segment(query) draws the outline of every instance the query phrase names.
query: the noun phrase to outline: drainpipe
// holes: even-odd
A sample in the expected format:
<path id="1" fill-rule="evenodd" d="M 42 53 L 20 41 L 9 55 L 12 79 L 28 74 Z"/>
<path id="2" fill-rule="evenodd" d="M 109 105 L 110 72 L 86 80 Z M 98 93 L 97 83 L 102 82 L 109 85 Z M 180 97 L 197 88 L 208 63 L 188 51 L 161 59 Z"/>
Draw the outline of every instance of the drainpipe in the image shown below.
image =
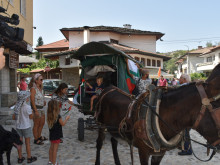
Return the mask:
<path id="1" fill-rule="evenodd" d="M 89 28 L 91 27 L 87 26 L 84 26 L 84 44 L 91 42 L 90 41 L 90 32 Z"/>

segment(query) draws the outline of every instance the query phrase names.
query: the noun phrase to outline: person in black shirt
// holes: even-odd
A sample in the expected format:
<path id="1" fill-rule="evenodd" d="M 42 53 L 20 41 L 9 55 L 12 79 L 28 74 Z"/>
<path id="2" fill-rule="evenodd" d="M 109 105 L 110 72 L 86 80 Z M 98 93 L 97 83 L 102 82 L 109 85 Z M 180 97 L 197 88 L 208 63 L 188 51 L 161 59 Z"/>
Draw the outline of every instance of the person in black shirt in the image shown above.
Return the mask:
<path id="1" fill-rule="evenodd" d="M 59 102 L 55 100 L 51 100 L 48 102 L 47 117 L 47 121 L 49 129 L 49 139 L 51 143 L 49 151 L 49 163 L 56 164 L 56 160 L 59 143 L 62 141 L 60 139 L 63 137 L 62 126 L 64 126 L 68 120 L 69 120 L 70 116 L 67 116 L 65 120 L 63 121 L 60 115 L 60 109 Z"/>

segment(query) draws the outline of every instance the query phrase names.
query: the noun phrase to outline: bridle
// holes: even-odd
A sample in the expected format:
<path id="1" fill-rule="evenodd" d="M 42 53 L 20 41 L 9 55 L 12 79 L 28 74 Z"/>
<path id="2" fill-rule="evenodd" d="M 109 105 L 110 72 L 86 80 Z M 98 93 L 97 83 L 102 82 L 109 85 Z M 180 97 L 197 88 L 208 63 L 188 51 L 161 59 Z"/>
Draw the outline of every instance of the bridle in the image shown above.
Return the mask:
<path id="1" fill-rule="evenodd" d="M 216 127 L 218 131 L 218 137 L 220 138 L 220 107 L 213 109 L 211 102 L 216 101 L 219 99 L 220 99 L 220 94 L 217 95 L 211 98 L 208 98 L 204 88 L 201 82 L 198 82 L 197 84 L 196 82 L 196 86 L 201 98 L 202 104 L 202 106 L 198 116 L 192 128 L 196 130 L 197 127 L 199 126 L 200 122 L 204 116 L 205 113 L 208 108 L 210 114 L 211 114 L 213 120 L 214 120 Z M 220 144 L 220 139 L 219 139 L 210 145 L 215 146 L 219 144 Z"/>

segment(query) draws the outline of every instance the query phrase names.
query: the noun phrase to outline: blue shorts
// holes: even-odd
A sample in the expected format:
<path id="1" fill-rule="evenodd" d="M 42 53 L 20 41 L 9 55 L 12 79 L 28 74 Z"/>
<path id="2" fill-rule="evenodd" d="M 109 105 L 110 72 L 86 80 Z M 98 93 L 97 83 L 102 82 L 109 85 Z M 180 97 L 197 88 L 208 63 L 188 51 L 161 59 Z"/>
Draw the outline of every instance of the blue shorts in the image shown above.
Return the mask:
<path id="1" fill-rule="evenodd" d="M 25 129 L 17 129 L 16 127 L 16 130 L 20 137 L 29 138 L 30 137 L 31 139 L 33 132 L 32 134 L 32 130 L 30 126 L 29 128 Z"/>

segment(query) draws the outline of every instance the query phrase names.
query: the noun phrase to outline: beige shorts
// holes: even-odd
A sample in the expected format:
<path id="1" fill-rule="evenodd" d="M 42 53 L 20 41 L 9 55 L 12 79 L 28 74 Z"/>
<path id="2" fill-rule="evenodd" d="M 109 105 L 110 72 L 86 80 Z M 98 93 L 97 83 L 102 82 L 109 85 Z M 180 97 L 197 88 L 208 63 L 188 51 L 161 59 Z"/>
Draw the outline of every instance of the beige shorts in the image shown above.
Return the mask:
<path id="1" fill-rule="evenodd" d="M 43 116 L 45 116 L 45 110 L 43 109 L 38 109 L 39 115 L 40 116 L 36 116 L 34 112 L 34 118 L 39 118 Z"/>

